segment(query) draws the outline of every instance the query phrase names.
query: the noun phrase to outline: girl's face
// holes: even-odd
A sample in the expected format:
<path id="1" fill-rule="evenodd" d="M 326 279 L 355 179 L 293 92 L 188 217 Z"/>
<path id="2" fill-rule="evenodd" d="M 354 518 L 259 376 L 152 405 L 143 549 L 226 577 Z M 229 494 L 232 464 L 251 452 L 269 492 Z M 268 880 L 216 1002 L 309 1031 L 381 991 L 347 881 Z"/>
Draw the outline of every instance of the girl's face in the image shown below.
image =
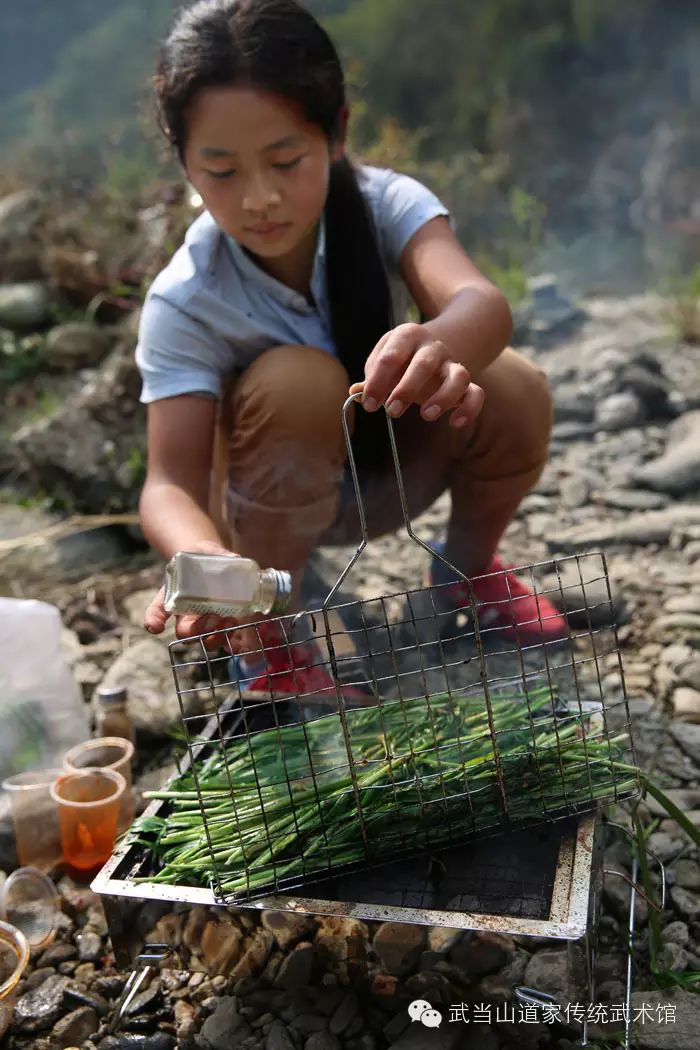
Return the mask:
<path id="1" fill-rule="evenodd" d="M 331 162 L 342 156 L 343 142 L 331 149 L 322 128 L 308 122 L 294 104 L 279 96 L 253 88 L 222 86 L 205 89 L 196 96 L 187 114 L 187 138 L 183 160 L 188 179 L 201 197 L 205 206 L 222 229 L 261 260 L 282 260 L 315 238 L 317 225 L 326 201 Z"/>

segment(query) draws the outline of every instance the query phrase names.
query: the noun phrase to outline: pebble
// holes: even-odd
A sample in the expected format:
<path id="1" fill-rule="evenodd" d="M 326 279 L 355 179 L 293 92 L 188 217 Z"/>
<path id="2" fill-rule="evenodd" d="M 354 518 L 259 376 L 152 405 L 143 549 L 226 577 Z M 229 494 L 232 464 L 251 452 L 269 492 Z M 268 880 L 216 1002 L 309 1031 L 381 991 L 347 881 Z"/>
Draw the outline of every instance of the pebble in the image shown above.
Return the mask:
<path id="1" fill-rule="evenodd" d="M 700 917 L 700 896 L 697 895 L 677 885 L 670 888 L 670 897 L 678 912 L 684 916 L 694 920 Z"/>
<path id="2" fill-rule="evenodd" d="M 63 1050 L 75 1044 L 81 1044 L 97 1031 L 99 1024 L 96 1012 L 89 1007 L 85 1006 L 77 1009 L 63 1017 L 54 1025 L 51 1035 L 52 1043 L 56 1050 Z"/>
<path id="3" fill-rule="evenodd" d="M 412 972 L 419 958 L 425 943 L 425 929 L 421 926 L 388 922 L 380 925 L 374 937 L 373 947 L 388 972 L 397 976 L 402 976 Z"/>
<path id="4" fill-rule="evenodd" d="M 295 1044 L 288 1032 L 286 1027 L 281 1021 L 277 1021 L 272 1024 L 267 1034 L 265 1045 L 265 1050 L 296 1050 Z"/>
<path id="5" fill-rule="evenodd" d="M 695 891 L 700 890 L 700 867 L 696 861 L 688 858 L 680 858 L 674 866 L 676 877 L 676 884 L 682 888 Z"/>
<path id="6" fill-rule="evenodd" d="M 359 1010 L 359 1003 L 357 997 L 353 991 L 346 995 L 338 1006 L 330 1019 L 329 1028 L 330 1032 L 335 1035 L 341 1035 L 357 1015 Z"/>
<path id="7" fill-rule="evenodd" d="M 102 955 L 102 939 L 100 935 L 89 929 L 87 929 L 76 936 L 79 957 L 82 962 L 95 962 Z"/>
<path id="8" fill-rule="evenodd" d="M 700 722 L 700 691 L 684 686 L 674 690 L 672 701 L 673 705 L 674 717 L 696 724 Z"/>

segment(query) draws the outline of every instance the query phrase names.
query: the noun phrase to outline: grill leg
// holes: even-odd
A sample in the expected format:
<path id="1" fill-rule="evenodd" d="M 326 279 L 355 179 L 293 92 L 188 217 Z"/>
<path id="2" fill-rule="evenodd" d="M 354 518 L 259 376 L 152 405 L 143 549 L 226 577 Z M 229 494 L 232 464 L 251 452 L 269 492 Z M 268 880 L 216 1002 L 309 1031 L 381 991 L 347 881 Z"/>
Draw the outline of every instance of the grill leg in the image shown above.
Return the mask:
<path id="1" fill-rule="evenodd" d="M 129 1005 L 140 989 L 144 981 L 153 967 L 146 965 L 138 969 L 133 971 L 129 977 L 122 993 L 116 1005 L 113 1017 L 109 1025 L 109 1031 L 111 1035 L 118 1030 L 124 1015 Z"/>

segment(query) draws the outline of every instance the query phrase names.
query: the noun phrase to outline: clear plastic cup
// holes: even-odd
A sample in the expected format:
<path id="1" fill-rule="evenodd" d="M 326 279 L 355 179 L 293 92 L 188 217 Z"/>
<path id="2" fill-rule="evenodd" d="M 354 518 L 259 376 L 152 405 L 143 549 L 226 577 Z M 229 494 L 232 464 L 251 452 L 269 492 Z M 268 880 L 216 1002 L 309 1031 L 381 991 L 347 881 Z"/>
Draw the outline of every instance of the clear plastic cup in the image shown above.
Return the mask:
<path id="1" fill-rule="evenodd" d="M 51 787 L 51 794 L 58 807 L 63 857 L 68 872 L 78 881 L 91 880 L 110 857 L 115 843 L 121 799 L 126 788 L 126 780 L 118 771 L 106 768 L 88 768 L 62 774 Z"/>
<path id="2" fill-rule="evenodd" d="M 29 961 L 30 951 L 29 945 L 24 935 L 17 929 L 8 923 L 0 921 L 0 1038 L 4 1036 L 12 1021 L 15 1001 L 17 996 L 16 987 Z"/>
<path id="3" fill-rule="evenodd" d="M 46 948 L 55 938 L 57 923 L 60 912 L 60 897 L 54 884 L 48 876 L 36 868 L 23 867 L 17 869 L 8 877 L 0 890 L 0 916 L 23 934 L 27 941 L 31 951 Z"/>
<path id="4" fill-rule="evenodd" d="M 34 867 L 48 873 L 61 859 L 62 853 L 58 814 L 50 792 L 51 785 L 62 772 L 59 768 L 21 773 L 6 778 L 1 784 L 9 795 L 15 832 L 17 851 L 20 865 L 24 867 Z"/>
<path id="5" fill-rule="evenodd" d="M 63 760 L 64 768 L 69 771 L 78 771 L 88 768 L 111 769 L 121 774 L 126 781 L 126 788 L 121 800 L 117 831 L 121 832 L 130 826 L 134 818 L 134 807 L 132 781 L 132 763 L 134 752 L 134 744 L 126 738 L 112 736 L 91 739 L 75 746 L 66 753 Z"/>

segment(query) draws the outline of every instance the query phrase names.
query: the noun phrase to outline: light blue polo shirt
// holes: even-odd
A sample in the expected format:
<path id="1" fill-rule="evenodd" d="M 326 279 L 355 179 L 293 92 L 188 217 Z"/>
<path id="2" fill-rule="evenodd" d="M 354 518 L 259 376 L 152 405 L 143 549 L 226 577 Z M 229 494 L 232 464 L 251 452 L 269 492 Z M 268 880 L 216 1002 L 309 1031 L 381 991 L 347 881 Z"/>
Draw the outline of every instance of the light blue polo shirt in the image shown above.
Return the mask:
<path id="1" fill-rule="evenodd" d="M 189 227 L 184 242 L 150 286 L 141 315 L 136 358 L 143 382 L 141 401 L 146 403 L 185 393 L 204 393 L 219 397 L 224 379 L 246 368 L 259 354 L 277 345 L 290 344 L 312 345 L 334 353 L 326 282 L 324 229 L 321 223 L 311 278 L 312 303 L 261 269 L 232 237 L 224 233 L 206 211 Z M 416 179 L 385 169 L 366 166 L 358 168 L 359 184 L 373 216 L 381 255 L 387 272 L 396 324 L 405 319 L 409 296 L 399 271 L 399 256 L 412 235 L 431 218 L 449 213 L 437 197 Z"/>

